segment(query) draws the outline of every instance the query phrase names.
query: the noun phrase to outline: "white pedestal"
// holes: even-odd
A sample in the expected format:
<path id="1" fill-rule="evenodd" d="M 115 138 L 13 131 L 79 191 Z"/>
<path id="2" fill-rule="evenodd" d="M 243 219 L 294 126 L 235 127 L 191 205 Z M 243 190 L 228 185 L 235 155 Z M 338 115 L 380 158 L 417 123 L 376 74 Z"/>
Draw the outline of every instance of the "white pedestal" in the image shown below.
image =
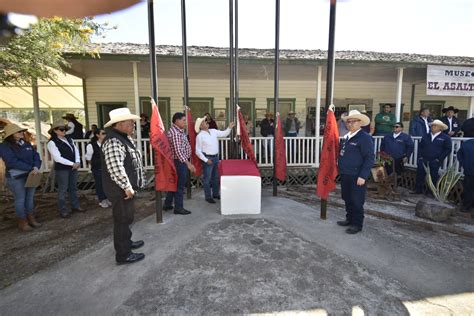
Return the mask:
<path id="1" fill-rule="evenodd" d="M 261 177 L 253 176 L 243 176 L 232 175 L 228 176 L 221 176 L 220 183 L 221 181 L 221 215 L 246 214 L 260 214 L 261 210 Z"/>

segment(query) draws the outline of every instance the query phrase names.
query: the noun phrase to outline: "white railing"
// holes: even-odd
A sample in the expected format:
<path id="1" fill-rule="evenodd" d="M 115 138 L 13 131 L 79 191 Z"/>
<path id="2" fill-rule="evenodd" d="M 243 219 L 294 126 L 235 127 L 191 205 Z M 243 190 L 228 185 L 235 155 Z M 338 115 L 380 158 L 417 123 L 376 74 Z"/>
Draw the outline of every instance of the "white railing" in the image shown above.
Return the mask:
<path id="1" fill-rule="evenodd" d="M 318 144 L 316 137 L 285 137 L 287 166 L 292 167 L 302 166 L 319 168 L 319 160 L 316 156 L 316 147 Z M 251 137 L 251 141 L 256 156 L 257 162 L 260 167 L 269 167 L 273 165 L 273 138 L 269 137 Z M 452 149 L 441 169 L 445 169 L 454 164 L 459 172 L 463 173 L 456 158 L 456 153 L 462 142 L 469 140 L 471 138 L 452 138 Z M 142 139 L 143 164 L 146 169 L 153 169 L 153 154 L 151 145 L 148 139 Z M 79 170 L 86 171 L 90 170 L 85 159 L 86 146 L 90 140 L 75 140 L 76 145 L 80 149 L 82 166 Z M 229 159 L 229 138 L 219 138 L 220 159 Z M 407 167 L 416 168 L 417 166 L 418 148 L 421 137 L 413 137 L 415 147 L 413 154 L 408 160 Z M 52 160 L 48 150 L 43 150 L 43 171 L 49 171 L 52 165 Z M 381 144 L 382 136 L 374 136 L 374 153 L 378 152 Z M 240 159 L 247 159 L 247 157 L 240 147 Z M 321 152 L 323 138 L 321 135 L 319 144 Z M 46 143 L 44 140 L 42 148 L 46 148 Z"/>

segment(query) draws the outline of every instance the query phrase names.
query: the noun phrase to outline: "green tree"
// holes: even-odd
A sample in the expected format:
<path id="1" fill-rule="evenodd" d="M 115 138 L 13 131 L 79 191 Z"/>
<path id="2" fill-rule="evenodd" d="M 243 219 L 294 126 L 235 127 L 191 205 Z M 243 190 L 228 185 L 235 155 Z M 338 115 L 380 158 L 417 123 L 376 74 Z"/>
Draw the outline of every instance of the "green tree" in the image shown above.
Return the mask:
<path id="1" fill-rule="evenodd" d="M 91 45 L 91 41 L 92 35 L 102 36 L 106 30 L 106 26 L 95 22 L 91 18 L 77 19 L 70 19 L 58 17 L 51 18 L 42 18 L 28 30 L 24 34 L 17 36 L 12 39 L 4 46 L 0 46 L 0 84 L 5 85 L 11 84 L 18 85 L 30 85 L 32 78 L 43 79 L 41 80 L 55 79 L 51 69 L 62 71 L 63 67 L 67 68 L 70 64 L 63 58 L 63 52 L 72 52 L 93 55 L 91 56 L 98 57 L 98 45 Z"/>

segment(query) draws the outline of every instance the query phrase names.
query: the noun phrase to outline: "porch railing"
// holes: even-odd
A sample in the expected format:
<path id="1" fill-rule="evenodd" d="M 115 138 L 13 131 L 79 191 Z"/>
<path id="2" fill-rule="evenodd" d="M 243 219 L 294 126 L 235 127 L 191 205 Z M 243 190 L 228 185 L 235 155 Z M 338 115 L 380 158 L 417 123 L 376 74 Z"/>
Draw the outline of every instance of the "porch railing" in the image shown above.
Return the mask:
<path id="1" fill-rule="evenodd" d="M 319 157 L 316 156 L 316 147 L 318 144 L 316 137 L 286 137 L 285 142 L 287 165 L 290 167 L 319 167 Z M 256 156 L 257 162 L 260 167 L 271 167 L 273 164 L 273 138 L 269 137 L 251 137 L 251 141 Z M 450 153 L 443 163 L 442 169 L 445 169 L 454 164 L 459 173 L 463 173 L 456 158 L 456 153 L 460 147 L 462 142 L 469 140 L 471 138 L 452 138 L 452 148 Z M 143 160 L 145 169 L 154 169 L 152 148 L 149 139 L 142 139 Z M 82 166 L 79 170 L 86 171 L 90 170 L 85 158 L 86 146 L 90 140 L 75 140 L 76 145 L 80 149 Z M 220 159 L 229 159 L 229 138 L 219 138 Z M 413 137 L 415 145 L 414 151 L 406 165 L 407 167 L 416 168 L 417 164 L 418 148 L 421 137 Z M 52 166 L 52 159 L 48 151 L 44 149 L 43 154 L 43 171 L 49 171 Z M 381 144 L 382 136 L 374 136 L 374 153 L 378 152 Z M 245 153 L 240 148 L 240 159 L 247 159 Z M 319 144 L 321 152 L 323 138 L 321 135 Z M 44 141 L 42 148 L 47 148 Z"/>

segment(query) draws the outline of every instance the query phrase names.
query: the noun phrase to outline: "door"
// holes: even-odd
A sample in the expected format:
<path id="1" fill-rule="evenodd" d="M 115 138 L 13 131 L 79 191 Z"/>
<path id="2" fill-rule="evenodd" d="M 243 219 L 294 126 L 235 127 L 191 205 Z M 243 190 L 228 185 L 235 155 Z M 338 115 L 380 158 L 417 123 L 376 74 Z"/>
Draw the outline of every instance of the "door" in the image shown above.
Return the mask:
<path id="1" fill-rule="evenodd" d="M 110 119 L 109 112 L 115 109 L 120 108 L 127 107 L 127 103 L 125 102 L 97 102 L 97 107 L 98 121 L 97 123 L 99 127 L 103 127 L 105 123 L 107 123 Z"/>

